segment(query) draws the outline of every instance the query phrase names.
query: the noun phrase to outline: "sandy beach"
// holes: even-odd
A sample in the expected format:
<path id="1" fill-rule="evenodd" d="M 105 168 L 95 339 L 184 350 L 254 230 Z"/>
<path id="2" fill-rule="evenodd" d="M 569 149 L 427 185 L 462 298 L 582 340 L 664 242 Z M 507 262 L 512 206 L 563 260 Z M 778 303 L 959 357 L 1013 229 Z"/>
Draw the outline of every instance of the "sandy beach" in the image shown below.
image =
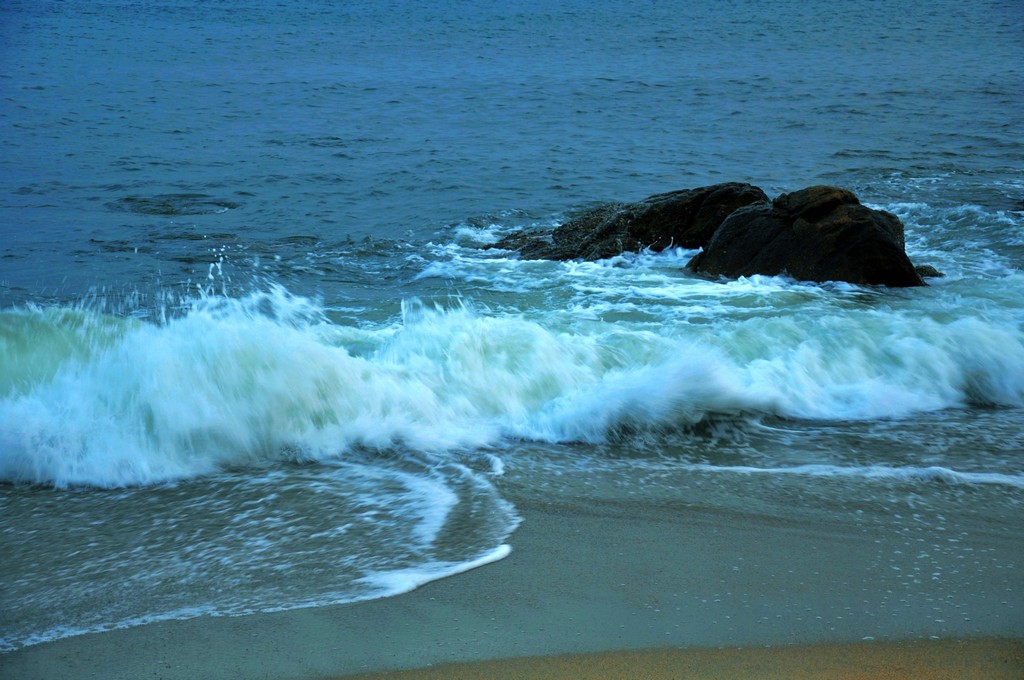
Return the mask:
<path id="1" fill-rule="evenodd" d="M 430 668 L 349 676 L 348 680 L 375 680 L 383 677 L 404 680 L 466 680 L 484 678 L 496 680 L 573 678 L 579 680 L 631 680 L 638 678 L 665 680 L 682 678 L 732 680 L 755 678 L 766 680 L 941 679 L 1016 680 L 1024 675 L 1024 640 L 975 640 L 971 641 L 941 641 L 733 649 L 652 650 L 500 660 L 459 664 L 443 664 Z"/>
<path id="2" fill-rule="evenodd" d="M 0 656 L 0 678 L 36 679 L 323 678 L 498 659 L 602 653 L 611 650 L 671 650 L 622 655 L 572 656 L 425 671 L 427 677 L 678 677 L 681 668 L 692 677 L 770 677 L 765 669 L 777 668 L 778 677 L 1013 677 L 1021 671 L 1022 604 L 1003 597 L 1007 585 L 968 574 L 894 593 L 883 572 L 892 570 L 891 562 L 879 562 L 880 551 L 897 549 L 853 524 L 825 527 L 669 505 L 594 503 L 586 511 L 554 504 L 521 506 L 524 522 L 513 536 L 514 551 L 508 558 L 397 597 L 346 605 L 242 616 L 169 621 L 42 643 Z M 975 548 L 1011 558 L 1020 548 L 997 533 L 974 532 Z M 940 611 L 939 601 L 961 614 L 958 620 Z M 962 659 L 963 669 L 943 674 L 953 659 Z M 1010 641 L 958 641 L 1013 637 Z M 907 641 L 896 645 L 878 644 L 886 640 Z M 749 648 L 740 655 L 728 649 Z"/>

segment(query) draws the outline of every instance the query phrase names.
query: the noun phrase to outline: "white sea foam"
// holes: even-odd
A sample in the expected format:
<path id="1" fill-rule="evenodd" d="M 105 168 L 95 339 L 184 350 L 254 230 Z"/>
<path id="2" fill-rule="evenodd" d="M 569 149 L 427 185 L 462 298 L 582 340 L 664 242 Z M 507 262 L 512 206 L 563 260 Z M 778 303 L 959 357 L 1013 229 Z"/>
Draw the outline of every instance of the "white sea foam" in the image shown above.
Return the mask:
<path id="1" fill-rule="evenodd" d="M 410 490 L 417 503 L 416 511 L 408 514 L 418 518 L 414 532 L 422 547 L 428 548 L 433 544 L 443 529 L 451 511 L 459 501 L 457 494 L 445 482 L 421 476 L 404 475 L 403 482 Z"/>
<path id="2" fill-rule="evenodd" d="M 371 585 L 387 596 L 392 596 L 411 591 L 426 583 L 467 571 L 501 560 L 511 553 L 511 546 L 504 544 L 474 559 L 459 563 L 443 562 L 428 563 L 412 568 L 377 572 L 360 579 L 361 582 Z"/>
<path id="3" fill-rule="evenodd" d="M 901 482 L 940 482 L 948 484 L 987 485 L 1005 486 L 1018 489 L 1024 489 L 1024 475 L 998 473 L 957 471 L 943 466 L 930 466 L 924 467 L 871 465 L 863 467 L 857 467 L 822 464 L 812 464 L 775 468 L 744 466 L 727 466 L 704 464 L 688 466 L 695 470 L 717 473 L 729 473 L 775 475 L 792 475 L 814 477 L 855 478 Z"/>
<path id="4" fill-rule="evenodd" d="M 1024 405 L 1024 337 L 1012 309 L 951 317 L 940 309 L 925 312 L 894 299 L 888 306 L 853 304 L 836 311 L 835 300 L 856 293 L 812 291 L 776 279 L 739 281 L 723 292 L 705 292 L 701 281 L 694 296 L 707 307 L 680 305 L 680 321 L 606 323 L 599 314 L 556 309 L 534 319 L 512 313 L 477 312 L 466 306 L 445 310 L 407 301 L 401 324 L 353 330 L 327 323 L 318 305 L 275 288 L 240 300 L 215 298 L 199 301 L 184 315 L 156 325 L 82 312 L 74 324 L 58 321 L 65 312 L 39 309 L 3 312 L 6 395 L 0 399 L 0 477 L 57 484 L 132 485 L 206 474 L 221 467 L 291 457 L 327 460 L 355 447 L 388 448 L 396 446 L 434 452 L 494 445 L 509 437 L 547 441 L 600 441 L 624 429 L 677 429 L 717 415 L 765 414 L 829 420 L 887 418 L 975 403 L 1011 406 Z M 50 334 L 45 343 L 33 342 L 42 327 Z"/>

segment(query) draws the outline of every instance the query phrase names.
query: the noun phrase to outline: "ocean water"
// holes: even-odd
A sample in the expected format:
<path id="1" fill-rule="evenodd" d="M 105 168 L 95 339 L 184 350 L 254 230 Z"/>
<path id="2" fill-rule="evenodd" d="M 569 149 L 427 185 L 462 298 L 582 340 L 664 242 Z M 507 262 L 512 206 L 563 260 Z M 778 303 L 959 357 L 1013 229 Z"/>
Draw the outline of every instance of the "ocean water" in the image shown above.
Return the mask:
<path id="1" fill-rule="evenodd" d="M 1024 633 L 1024 179 L 1024 18 L 1019 2 L 786 2 L 757 5 L 712 3 L 512 2 L 481 4 L 389 2 L 8 1 L 0 12 L 0 650 L 158 620 L 318 606 L 389 596 L 502 558 L 516 548 L 517 506 L 552 499 L 583 509 L 601 503 L 678 504 L 835 526 L 857 524 L 889 537 L 879 549 L 876 609 L 927 600 L 930 614 L 903 632 L 912 636 Z M 759 277 L 727 282 L 692 278 L 682 268 L 695 251 L 633 254 L 595 263 L 525 261 L 486 246 L 518 228 L 553 225 L 587 206 L 721 181 L 751 181 L 773 194 L 823 182 L 843 186 L 904 220 L 910 258 L 946 273 L 924 289 L 890 290 Z M 990 583 L 995 604 L 964 596 Z M 794 625 L 779 640 L 797 642 L 806 631 Z"/>

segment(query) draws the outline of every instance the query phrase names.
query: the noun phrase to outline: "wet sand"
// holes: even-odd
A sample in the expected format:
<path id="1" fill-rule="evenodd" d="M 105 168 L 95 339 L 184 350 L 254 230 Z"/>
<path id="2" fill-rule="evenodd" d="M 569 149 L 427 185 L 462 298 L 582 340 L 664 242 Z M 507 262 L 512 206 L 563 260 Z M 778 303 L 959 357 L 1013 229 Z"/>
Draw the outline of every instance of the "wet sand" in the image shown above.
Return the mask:
<path id="1" fill-rule="evenodd" d="M 729 680 L 844 680 L 867 679 L 946 680 L 1018 680 L 1024 676 L 1024 640 L 973 640 L 969 641 L 938 641 L 736 649 L 665 649 L 498 660 L 458 664 L 443 664 L 429 668 L 350 676 L 345 680 L 465 680 L 485 678 L 496 680 L 548 679 L 605 680 L 667 680 L 679 678 Z"/>
<path id="2" fill-rule="evenodd" d="M 858 677 L 1020 677 L 1020 639 L 1024 639 L 1024 604 L 1018 597 L 1023 548 L 1014 530 L 947 522 L 943 532 L 956 531 L 959 569 L 947 569 L 941 579 L 917 578 L 917 549 L 935 538 L 926 524 L 868 527 L 855 519 L 822 523 L 731 513 L 672 504 L 589 502 L 584 506 L 516 500 L 524 522 L 512 537 L 513 553 L 503 560 L 392 598 L 351 604 L 236 617 L 208 617 L 158 623 L 47 642 L 0 656 L 0 678 L 89 680 L 219 678 L 310 679 L 428 667 L 455 662 L 487 662 L 485 666 L 446 667 L 436 677 L 708 677 Z M 976 569 L 962 555 L 980 554 L 992 568 Z M 608 650 L 678 650 L 607 654 Z M 877 643 L 885 640 L 909 641 L 893 647 Z M 748 648 L 742 654 L 718 648 Z"/>

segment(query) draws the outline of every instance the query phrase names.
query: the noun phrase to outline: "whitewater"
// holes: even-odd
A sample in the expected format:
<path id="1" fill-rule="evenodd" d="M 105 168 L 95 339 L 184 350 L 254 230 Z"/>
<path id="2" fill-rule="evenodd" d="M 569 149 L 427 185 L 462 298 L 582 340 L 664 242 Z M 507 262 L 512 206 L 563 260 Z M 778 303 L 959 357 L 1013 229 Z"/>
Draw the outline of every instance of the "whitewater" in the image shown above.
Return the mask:
<path id="1" fill-rule="evenodd" d="M 627 286 L 646 308 L 637 321 L 603 321 L 603 314 L 627 315 L 632 302 L 604 303 L 624 290 L 601 290 L 588 308 L 538 314 L 495 314 L 456 299 L 449 308 L 406 299 L 400 320 L 374 328 L 332 324 L 322 306 L 277 287 L 240 298 L 213 296 L 195 299 L 174 317 L 158 324 L 78 309 L 37 307 L 2 312 L 4 370 L 0 414 L 3 450 L 0 471 L 4 479 L 57 485 L 127 486 L 196 477 L 233 465 L 287 459 L 330 460 L 355 447 L 440 452 L 494 446 L 513 440 L 603 443 L 624 430 L 678 429 L 721 417 L 850 420 L 905 417 L 921 412 L 969 406 L 1020 407 L 1024 402 L 1024 343 L 1016 308 L 952 315 L 944 295 L 858 290 L 848 285 L 829 291 L 782 280 L 706 282 L 671 274 L 651 255 L 627 267 L 612 268 L 611 283 Z M 609 285 L 607 265 L 595 265 L 589 274 L 573 263 L 561 274 L 590 287 Z M 1020 288 L 1019 274 L 1002 281 Z M 645 317 L 660 316 L 657 328 Z"/>

